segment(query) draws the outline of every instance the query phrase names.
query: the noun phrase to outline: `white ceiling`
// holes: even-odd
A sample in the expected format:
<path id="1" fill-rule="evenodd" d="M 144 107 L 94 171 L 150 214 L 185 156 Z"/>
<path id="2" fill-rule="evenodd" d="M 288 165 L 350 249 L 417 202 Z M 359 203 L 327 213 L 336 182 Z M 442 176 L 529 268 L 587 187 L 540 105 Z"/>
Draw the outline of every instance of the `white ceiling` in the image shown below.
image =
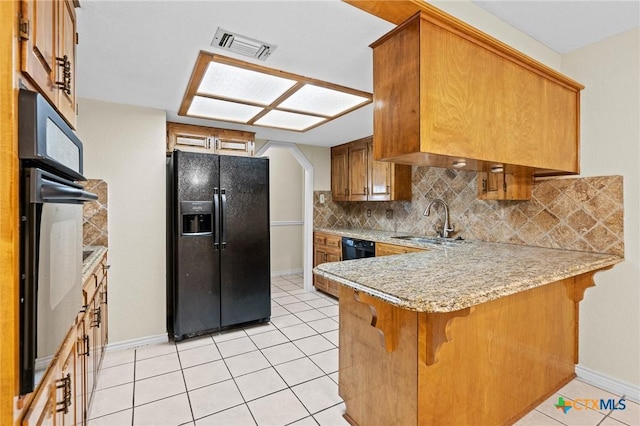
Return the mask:
<path id="1" fill-rule="evenodd" d="M 210 44 L 218 27 L 278 45 L 276 50 L 266 62 L 253 61 L 262 65 L 366 91 L 372 91 L 372 56 L 369 44 L 393 28 L 392 24 L 367 14 L 338 0 L 313 1 L 309 0 L 287 1 L 254 0 L 250 1 L 137 1 L 83 0 L 77 12 L 79 32 L 77 94 L 81 97 L 166 110 L 168 120 L 255 131 L 257 139 L 262 139 L 325 146 L 332 146 L 372 134 L 372 104 L 305 133 L 178 117 L 177 112 L 199 51 L 204 50 L 249 61 L 253 60 L 212 48 Z M 638 26 L 640 19 L 640 2 L 604 1 L 473 1 L 477 4 L 561 54 Z"/>

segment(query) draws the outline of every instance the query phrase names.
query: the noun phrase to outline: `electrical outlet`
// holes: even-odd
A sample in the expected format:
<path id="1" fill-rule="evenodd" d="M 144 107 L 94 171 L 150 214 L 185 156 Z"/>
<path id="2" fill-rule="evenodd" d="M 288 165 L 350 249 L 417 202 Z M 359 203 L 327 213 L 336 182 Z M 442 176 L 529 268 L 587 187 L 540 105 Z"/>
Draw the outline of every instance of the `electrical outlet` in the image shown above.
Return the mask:
<path id="1" fill-rule="evenodd" d="M 371 217 L 371 209 L 367 209 L 366 211 L 366 215 L 368 218 Z"/>
<path id="2" fill-rule="evenodd" d="M 320 194 L 319 199 L 320 204 L 324 204 L 325 202 L 325 196 L 324 194 Z"/>
<path id="3" fill-rule="evenodd" d="M 391 209 L 387 209 L 386 212 L 386 218 L 389 219 L 393 219 L 393 210 Z"/>

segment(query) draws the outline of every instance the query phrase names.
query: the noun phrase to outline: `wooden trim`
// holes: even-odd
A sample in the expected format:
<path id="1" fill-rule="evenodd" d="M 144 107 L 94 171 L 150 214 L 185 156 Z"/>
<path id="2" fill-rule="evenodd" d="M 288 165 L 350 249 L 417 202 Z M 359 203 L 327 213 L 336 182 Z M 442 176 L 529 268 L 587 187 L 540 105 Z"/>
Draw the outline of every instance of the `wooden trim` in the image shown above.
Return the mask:
<path id="1" fill-rule="evenodd" d="M 17 113 L 17 76 L 20 68 L 18 45 L 18 18 L 20 7 L 19 1 L 0 1 L 0 181 L 4 183 L 0 200 L 0 272 L 0 346 L 0 365 L 2 369 L 0 376 L 0 424 L 9 425 L 14 423 L 14 399 L 18 392 L 18 335 L 19 257 L 18 184 Z"/>
<path id="2" fill-rule="evenodd" d="M 271 68 L 203 51 L 200 51 L 177 115 L 186 116 L 194 96 L 199 96 L 247 105 L 258 106 L 265 109 L 246 122 L 236 121 L 237 123 L 260 126 L 254 123 L 272 110 L 302 114 L 315 117 L 324 118 L 325 120 L 301 130 L 285 129 L 290 131 L 305 132 L 351 112 L 373 102 L 373 94 L 340 85 Z M 198 87 L 210 62 L 215 62 L 275 76 L 298 82 L 281 96 L 268 105 L 262 105 L 214 96 L 197 94 Z M 366 101 L 334 116 L 329 116 L 278 107 L 284 100 L 304 86 L 305 84 L 309 84 L 366 98 Z M 272 128 L 281 128 L 273 126 L 261 126 Z M 209 117 L 200 117 L 207 119 L 213 119 Z"/>

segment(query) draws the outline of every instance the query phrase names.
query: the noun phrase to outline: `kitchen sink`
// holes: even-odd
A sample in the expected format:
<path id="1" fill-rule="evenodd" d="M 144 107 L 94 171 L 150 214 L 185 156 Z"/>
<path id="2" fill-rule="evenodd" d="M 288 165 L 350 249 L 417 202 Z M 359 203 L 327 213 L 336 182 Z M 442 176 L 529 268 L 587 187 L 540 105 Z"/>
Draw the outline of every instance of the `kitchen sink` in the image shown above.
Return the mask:
<path id="1" fill-rule="evenodd" d="M 457 245 L 468 243 L 469 242 L 460 238 L 450 238 L 430 237 L 414 236 L 408 235 L 406 236 L 400 236 L 392 237 L 390 238 L 420 243 L 438 245 L 456 246 Z"/>

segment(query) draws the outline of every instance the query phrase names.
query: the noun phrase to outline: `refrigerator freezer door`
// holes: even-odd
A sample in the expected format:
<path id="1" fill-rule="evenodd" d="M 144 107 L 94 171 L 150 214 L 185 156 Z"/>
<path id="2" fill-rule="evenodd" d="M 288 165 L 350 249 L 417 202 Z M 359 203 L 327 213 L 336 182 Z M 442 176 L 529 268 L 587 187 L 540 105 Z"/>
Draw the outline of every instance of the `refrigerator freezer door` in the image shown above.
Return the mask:
<path id="1" fill-rule="evenodd" d="M 221 326 L 225 327 L 250 321 L 269 319 L 270 315 L 270 289 L 269 176 L 268 159 L 231 156 L 220 156 L 220 205 L 222 221 L 220 254 L 221 258 Z"/>
<path id="2" fill-rule="evenodd" d="M 188 219 L 191 212 L 182 211 L 184 206 L 189 206 L 201 201 L 208 205 L 214 200 L 214 191 L 219 185 L 219 156 L 207 155 L 176 151 L 174 155 L 174 222 L 174 234 L 175 248 L 173 298 L 174 335 L 177 339 L 220 328 L 220 260 L 214 244 L 216 236 L 214 232 L 188 234 L 179 231 L 189 228 L 181 222 Z M 214 213 L 213 221 L 218 220 Z"/>

